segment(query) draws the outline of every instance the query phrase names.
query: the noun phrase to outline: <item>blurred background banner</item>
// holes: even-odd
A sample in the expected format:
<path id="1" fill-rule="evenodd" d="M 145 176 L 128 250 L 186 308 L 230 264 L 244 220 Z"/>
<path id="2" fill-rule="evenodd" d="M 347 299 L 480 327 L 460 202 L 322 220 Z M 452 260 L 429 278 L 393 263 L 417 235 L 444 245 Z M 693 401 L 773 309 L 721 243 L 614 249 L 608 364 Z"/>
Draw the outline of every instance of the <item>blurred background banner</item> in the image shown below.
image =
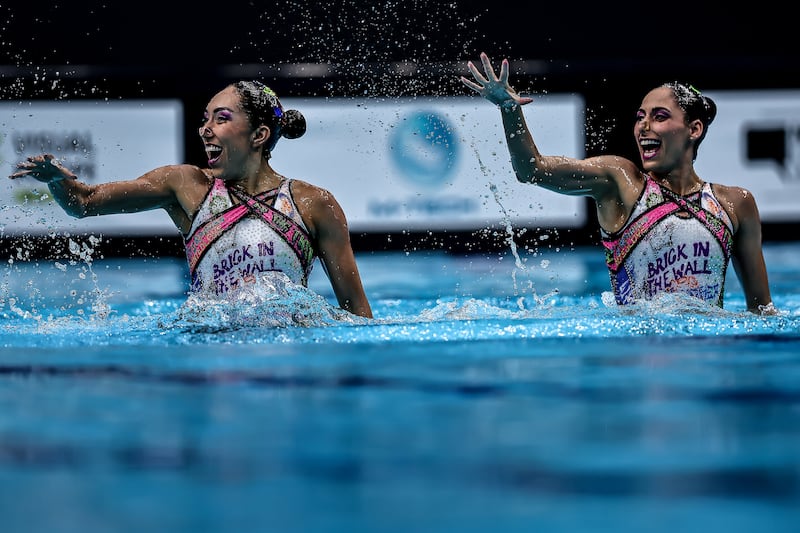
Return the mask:
<path id="1" fill-rule="evenodd" d="M 299 140 L 282 140 L 272 162 L 284 175 L 313 182 L 331 191 L 344 207 L 352 232 L 365 233 L 476 231 L 488 228 L 589 229 L 593 206 L 580 197 L 561 195 L 515 181 L 497 109 L 480 98 L 443 96 L 408 98 L 283 98 L 283 107 L 301 110 L 308 122 L 307 133 Z M 0 156 L 5 174 L 13 173 L 16 162 L 37 153 L 51 152 L 89 184 L 136 177 L 156 166 L 185 161 L 185 132 L 193 130 L 180 99 L 134 99 L 115 101 L 32 101 L 0 102 Z M 707 92 L 718 104 L 718 115 L 700 149 L 696 168 L 705 180 L 746 187 L 756 196 L 764 224 L 800 224 L 800 90 L 752 90 Z M 6 236 L 86 232 L 114 236 L 175 235 L 174 225 L 162 211 L 74 220 L 52 204 L 46 187 L 32 180 L 4 181 L 0 189 L 0 223 Z M 526 117 L 544 152 L 584 157 L 586 104 L 580 94 L 542 94 L 525 108 Z"/>
<path id="2" fill-rule="evenodd" d="M 5 177 L 14 172 L 16 163 L 31 155 L 51 152 L 84 181 L 90 184 L 135 178 L 156 166 L 177 163 L 182 160 L 184 151 L 183 124 L 183 106 L 179 100 L 111 101 L 56 101 L 0 102 L 0 159 Z M 78 221 L 70 217 L 54 204 L 46 186 L 32 179 L 6 180 L 0 186 L 0 222 L 6 235 L 42 235 L 79 231 L 121 236 L 155 234 L 175 234 L 175 228 L 168 216 L 161 210 L 144 213 L 91 217 Z"/>
<path id="3" fill-rule="evenodd" d="M 700 148 L 696 166 L 699 175 L 708 181 L 742 186 L 751 191 L 757 200 L 762 221 L 766 223 L 800 222 L 800 90 L 764 90 L 760 91 L 722 91 L 706 93 L 718 104 L 717 116 Z"/>
<path id="4" fill-rule="evenodd" d="M 300 109 L 308 120 L 308 132 L 299 140 L 282 140 L 272 163 L 285 175 L 307 180 L 331 190 L 344 208 L 352 231 L 375 232 L 474 230 L 501 225 L 580 227 L 586 222 L 583 200 L 518 183 L 512 173 L 497 108 L 478 98 L 362 99 L 284 99 L 283 107 Z M 178 101 L 70 102 L 0 103 L 0 153 L 6 174 L 14 171 L 14 164 L 32 154 L 52 153 L 89 184 L 134 178 L 159 165 L 180 163 L 183 155 L 182 104 Z M 7 235 L 64 233 L 77 230 L 120 236 L 176 233 L 173 224 L 162 211 L 88 218 L 77 222 L 53 205 L 46 186 L 32 180 L 3 181 L 0 220 Z M 530 117 L 540 130 L 548 132 L 543 142 L 545 150 L 581 157 L 583 150 L 583 106 L 579 95 L 545 96 L 530 106 Z"/>
<path id="5" fill-rule="evenodd" d="M 554 193 L 517 182 L 513 173 L 497 108 L 481 99 L 461 97 L 362 99 L 283 99 L 284 108 L 297 108 L 306 116 L 308 123 L 307 135 L 296 141 L 282 140 L 275 153 L 273 164 L 281 173 L 313 182 L 331 191 L 347 213 L 351 229 L 356 232 L 474 230 L 500 225 L 581 227 L 586 221 L 583 199 Z M 583 155 L 583 102 L 578 95 L 554 95 L 541 98 L 529 106 L 530 121 L 544 132 L 543 149 L 574 156 Z"/>

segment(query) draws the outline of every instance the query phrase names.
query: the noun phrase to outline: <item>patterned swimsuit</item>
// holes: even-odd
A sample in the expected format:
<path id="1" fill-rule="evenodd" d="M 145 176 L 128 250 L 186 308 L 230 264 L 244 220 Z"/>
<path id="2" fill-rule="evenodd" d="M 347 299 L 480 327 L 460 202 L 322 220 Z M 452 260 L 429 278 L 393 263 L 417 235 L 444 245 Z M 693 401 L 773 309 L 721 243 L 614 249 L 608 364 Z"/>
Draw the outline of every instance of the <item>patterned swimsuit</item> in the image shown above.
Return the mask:
<path id="1" fill-rule="evenodd" d="M 218 296 L 235 289 L 245 283 L 253 283 L 266 272 L 284 272 L 293 283 L 306 285 L 316 257 L 307 229 L 300 216 L 291 195 L 291 180 L 283 180 L 278 188 L 251 196 L 237 186 L 227 186 L 223 180 L 216 178 L 193 221 L 185 243 L 193 292 L 207 292 Z M 235 197 L 240 203 L 234 203 Z"/>
<path id="2" fill-rule="evenodd" d="M 691 295 L 719 306 L 723 305 L 725 275 L 731 257 L 733 238 L 733 227 L 729 217 L 715 196 L 710 183 L 704 183 L 700 191 L 686 196 L 679 196 L 647 177 L 643 191 L 624 227 L 620 231 L 610 234 L 600 229 L 614 295 L 618 304 L 629 304 L 641 299 L 649 299 L 662 292 L 678 292 Z"/>

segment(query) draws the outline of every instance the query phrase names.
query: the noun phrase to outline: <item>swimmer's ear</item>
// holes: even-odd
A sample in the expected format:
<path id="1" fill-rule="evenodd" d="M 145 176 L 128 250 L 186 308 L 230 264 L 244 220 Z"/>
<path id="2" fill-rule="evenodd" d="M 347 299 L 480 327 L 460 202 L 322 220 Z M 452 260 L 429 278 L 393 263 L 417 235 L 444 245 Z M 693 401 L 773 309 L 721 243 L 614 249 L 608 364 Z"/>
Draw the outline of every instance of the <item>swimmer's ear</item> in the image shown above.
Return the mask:
<path id="1" fill-rule="evenodd" d="M 271 132 L 270 128 L 265 125 L 260 125 L 262 126 L 257 127 L 251 135 L 251 140 L 252 146 L 256 149 L 261 148 L 266 142 L 270 138 Z"/>
<path id="2" fill-rule="evenodd" d="M 690 137 L 692 141 L 697 141 L 701 137 L 704 130 L 704 126 L 701 120 L 695 118 L 689 125 L 690 133 Z"/>

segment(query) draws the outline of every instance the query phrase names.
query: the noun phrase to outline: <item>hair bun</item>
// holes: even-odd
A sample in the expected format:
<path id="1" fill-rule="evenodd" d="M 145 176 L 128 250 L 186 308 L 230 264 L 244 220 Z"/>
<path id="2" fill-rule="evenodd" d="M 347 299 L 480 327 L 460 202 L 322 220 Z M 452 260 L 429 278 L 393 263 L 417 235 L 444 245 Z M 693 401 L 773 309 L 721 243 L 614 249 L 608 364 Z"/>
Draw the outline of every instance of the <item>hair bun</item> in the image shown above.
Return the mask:
<path id="1" fill-rule="evenodd" d="M 704 108 L 706 112 L 707 126 L 711 124 L 716 116 L 717 112 L 717 107 L 714 101 L 709 97 L 704 95 L 700 98 L 702 98 Z"/>
<path id="2" fill-rule="evenodd" d="M 306 131 L 306 122 L 305 118 L 299 110 L 292 109 L 284 111 L 281 129 L 281 136 L 290 139 L 295 139 L 301 137 Z"/>

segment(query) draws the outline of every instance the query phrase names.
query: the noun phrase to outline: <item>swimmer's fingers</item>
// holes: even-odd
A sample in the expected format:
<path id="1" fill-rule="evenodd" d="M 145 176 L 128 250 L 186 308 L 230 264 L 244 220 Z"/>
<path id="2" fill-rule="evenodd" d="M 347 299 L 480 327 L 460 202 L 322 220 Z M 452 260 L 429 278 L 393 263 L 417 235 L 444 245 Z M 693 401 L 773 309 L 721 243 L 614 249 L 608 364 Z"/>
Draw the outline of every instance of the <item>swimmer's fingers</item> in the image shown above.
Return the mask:
<path id="1" fill-rule="evenodd" d="M 16 165 L 18 171 L 10 175 L 9 178 L 14 179 L 29 176 L 43 182 L 48 182 L 63 179 L 70 174 L 53 155 L 49 154 L 41 154 L 43 155 L 31 156 Z"/>
<path id="2" fill-rule="evenodd" d="M 498 82 L 504 89 L 507 93 L 510 99 L 503 102 L 500 105 L 504 107 L 509 107 L 513 105 L 526 105 L 534 100 L 530 97 L 525 97 L 518 94 L 510 85 L 508 81 L 509 79 L 509 63 L 507 59 L 503 59 L 501 65 L 501 69 Z"/>
<path id="3" fill-rule="evenodd" d="M 486 53 L 482 52 L 480 55 L 481 61 L 483 65 L 487 78 L 494 81 L 500 81 L 496 75 L 491 63 L 490 59 Z"/>
<path id="4" fill-rule="evenodd" d="M 483 92 L 483 86 L 479 85 L 468 79 L 463 76 L 460 78 L 463 84 L 469 88 L 479 93 Z"/>
<path id="5" fill-rule="evenodd" d="M 9 175 L 8 177 L 13 180 L 14 179 L 25 177 L 31 174 L 31 170 L 21 170 L 16 172 Z"/>
<path id="6" fill-rule="evenodd" d="M 503 59 L 501 63 L 501 68 L 500 75 L 498 79 L 499 82 L 504 85 L 508 85 L 509 73 L 509 64 L 507 59 Z"/>
<path id="7" fill-rule="evenodd" d="M 489 83 L 489 80 L 482 75 L 474 64 L 470 60 L 467 64 L 468 69 L 478 83 L 482 86 L 484 86 Z M 473 84 L 476 85 L 478 84 Z"/>
<path id="8" fill-rule="evenodd" d="M 27 160 L 17 163 L 16 166 L 17 171 L 9 176 L 9 178 L 14 179 L 27 176 L 36 174 L 36 163 L 30 156 Z"/>
<path id="9" fill-rule="evenodd" d="M 27 176 L 30 172 L 30 162 L 20 162 L 22 163 L 17 163 L 15 167 L 18 171 L 13 173 L 8 176 L 11 179 L 15 179 Z"/>
<path id="10" fill-rule="evenodd" d="M 509 64 L 506 58 L 502 61 L 499 78 L 495 72 L 487 54 L 481 53 L 480 57 L 485 73 L 485 77 L 470 60 L 467 65 L 475 81 L 468 79 L 462 75 L 460 79 L 464 85 L 475 91 L 488 100 L 504 108 L 527 104 L 533 101 L 532 98 L 519 96 L 508 83 L 509 75 Z"/>
<path id="11" fill-rule="evenodd" d="M 461 81 L 468 87 L 485 97 L 490 97 L 491 93 L 496 92 L 497 88 L 498 80 L 492 68 L 488 57 L 485 53 L 481 53 L 481 59 L 484 69 L 485 75 L 481 73 L 472 61 L 467 62 L 467 66 L 474 79 L 474 81 L 462 76 Z"/>

